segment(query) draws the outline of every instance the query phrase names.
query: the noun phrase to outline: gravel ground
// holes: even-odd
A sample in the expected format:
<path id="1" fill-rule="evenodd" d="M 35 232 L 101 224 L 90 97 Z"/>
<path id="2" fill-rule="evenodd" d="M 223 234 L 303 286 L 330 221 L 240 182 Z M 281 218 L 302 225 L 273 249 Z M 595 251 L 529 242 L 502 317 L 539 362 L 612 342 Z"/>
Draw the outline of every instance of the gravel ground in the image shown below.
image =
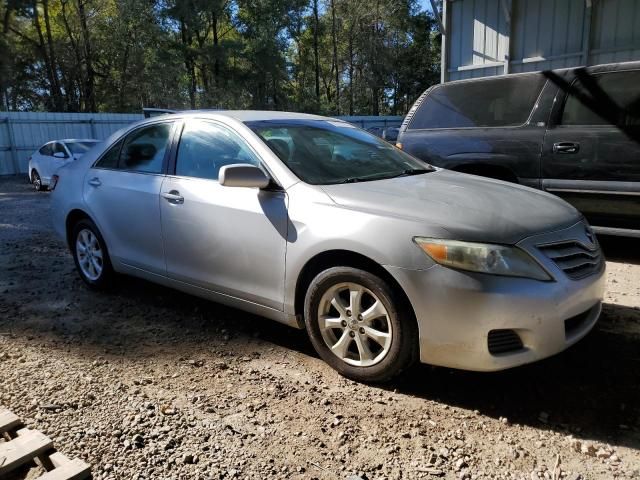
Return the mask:
<path id="1" fill-rule="evenodd" d="M 34 193 L 22 179 L 0 178 L 0 403 L 52 438 L 60 451 L 92 463 L 95 479 L 178 479 L 239 478 L 344 479 L 354 475 L 363 479 L 437 478 L 456 479 L 597 479 L 640 478 L 640 253 L 637 240 L 602 239 L 608 259 L 608 291 L 603 317 L 592 333 L 572 349 L 537 364 L 493 374 L 471 373 L 420 365 L 386 387 L 364 385 L 341 378 L 315 355 L 304 334 L 267 320 L 131 278 L 122 278 L 114 293 L 92 293 L 82 285 L 64 244 L 54 236 L 48 218 L 49 193 Z"/>

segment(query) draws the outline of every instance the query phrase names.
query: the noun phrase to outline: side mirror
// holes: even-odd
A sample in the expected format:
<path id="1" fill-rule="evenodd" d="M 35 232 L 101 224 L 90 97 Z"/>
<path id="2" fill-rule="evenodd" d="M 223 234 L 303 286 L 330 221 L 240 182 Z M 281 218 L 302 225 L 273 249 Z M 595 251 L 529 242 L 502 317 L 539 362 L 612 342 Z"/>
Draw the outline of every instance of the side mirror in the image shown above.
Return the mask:
<path id="1" fill-rule="evenodd" d="M 253 165 L 247 164 L 233 164 L 225 166 L 220 169 L 218 179 L 220 184 L 224 186 L 233 187 L 262 188 L 266 188 L 270 183 L 269 177 L 259 168 Z"/>
<path id="2" fill-rule="evenodd" d="M 68 157 L 65 153 L 61 152 L 55 152 L 53 155 L 54 158 L 63 159 L 69 158 Z"/>

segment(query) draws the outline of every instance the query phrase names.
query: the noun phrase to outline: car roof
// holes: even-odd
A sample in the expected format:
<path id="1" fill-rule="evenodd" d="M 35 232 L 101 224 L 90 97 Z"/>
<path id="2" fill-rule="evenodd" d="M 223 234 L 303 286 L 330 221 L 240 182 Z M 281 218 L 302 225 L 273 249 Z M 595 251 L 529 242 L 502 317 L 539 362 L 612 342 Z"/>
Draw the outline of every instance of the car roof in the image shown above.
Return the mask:
<path id="1" fill-rule="evenodd" d="M 576 70 L 580 68 L 584 68 L 591 73 L 607 73 L 617 71 L 622 71 L 632 69 L 636 69 L 640 67 L 640 61 L 630 61 L 626 62 L 621 62 L 583 66 L 578 66 L 554 69 L 551 71 L 562 74 Z M 448 81 L 445 83 L 436 84 L 431 88 L 438 86 L 480 81 L 488 81 L 498 79 L 512 78 L 541 75 L 544 71 L 530 71 L 528 72 L 521 72 L 472 78 L 468 78 Z"/>
<path id="2" fill-rule="evenodd" d="M 190 116 L 200 116 L 210 114 L 213 116 L 226 116 L 242 122 L 272 120 L 334 120 L 328 117 L 310 114 L 290 112 L 280 111 L 256 110 L 193 110 L 187 111 L 176 112 L 181 115 Z"/>
<path id="3" fill-rule="evenodd" d="M 152 115 L 144 120 L 151 121 L 160 118 L 166 119 L 174 116 L 185 117 L 195 116 L 200 117 L 206 116 L 217 117 L 224 116 L 242 122 L 278 120 L 321 120 L 342 121 L 339 119 L 311 114 L 281 111 L 261 110 L 226 110 L 205 109 L 168 111 L 164 111 L 165 113 L 158 115 Z"/>

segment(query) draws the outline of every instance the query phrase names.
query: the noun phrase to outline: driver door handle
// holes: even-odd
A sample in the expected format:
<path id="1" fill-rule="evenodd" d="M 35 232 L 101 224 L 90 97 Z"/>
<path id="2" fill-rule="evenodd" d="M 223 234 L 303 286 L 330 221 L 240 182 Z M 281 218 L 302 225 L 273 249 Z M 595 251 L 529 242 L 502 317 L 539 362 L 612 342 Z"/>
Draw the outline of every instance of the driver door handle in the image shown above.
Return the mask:
<path id="1" fill-rule="evenodd" d="M 579 143 L 571 142 L 559 142 L 553 144 L 553 152 L 560 154 L 573 154 L 578 153 L 580 147 Z"/>
<path id="2" fill-rule="evenodd" d="M 172 190 L 168 192 L 162 192 L 161 195 L 164 198 L 170 203 L 175 204 L 182 204 L 184 203 L 184 199 L 177 190 Z"/>
<path id="3" fill-rule="evenodd" d="M 94 177 L 88 181 L 89 185 L 96 187 L 100 186 L 101 184 L 101 182 L 99 178 L 98 177 Z"/>

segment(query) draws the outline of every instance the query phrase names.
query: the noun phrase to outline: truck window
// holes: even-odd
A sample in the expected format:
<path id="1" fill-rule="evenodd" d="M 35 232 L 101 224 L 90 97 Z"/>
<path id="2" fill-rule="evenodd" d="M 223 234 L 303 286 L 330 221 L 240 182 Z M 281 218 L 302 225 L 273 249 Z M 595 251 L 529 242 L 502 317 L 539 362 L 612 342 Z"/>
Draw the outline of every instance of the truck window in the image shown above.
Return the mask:
<path id="1" fill-rule="evenodd" d="M 624 71 L 599 74 L 594 76 L 597 84 L 611 99 L 620 110 L 616 124 L 622 126 L 640 126 L 640 75 L 640 71 Z M 610 123 L 591 110 L 573 95 L 568 94 L 562 116 L 561 125 L 577 125 L 588 126 L 607 125 Z M 583 88 L 578 80 L 573 84 L 588 95 L 591 94 Z"/>
<path id="2" fill-rule="evenodd" d="M 446 84 L 436 87 L 424 100 L 411 120 L 408 129 L 433 129 L 452 128 L 518 126 L 526 122 L 545 82 L 545 78 L 539 74 L 505 77 Z"/>

